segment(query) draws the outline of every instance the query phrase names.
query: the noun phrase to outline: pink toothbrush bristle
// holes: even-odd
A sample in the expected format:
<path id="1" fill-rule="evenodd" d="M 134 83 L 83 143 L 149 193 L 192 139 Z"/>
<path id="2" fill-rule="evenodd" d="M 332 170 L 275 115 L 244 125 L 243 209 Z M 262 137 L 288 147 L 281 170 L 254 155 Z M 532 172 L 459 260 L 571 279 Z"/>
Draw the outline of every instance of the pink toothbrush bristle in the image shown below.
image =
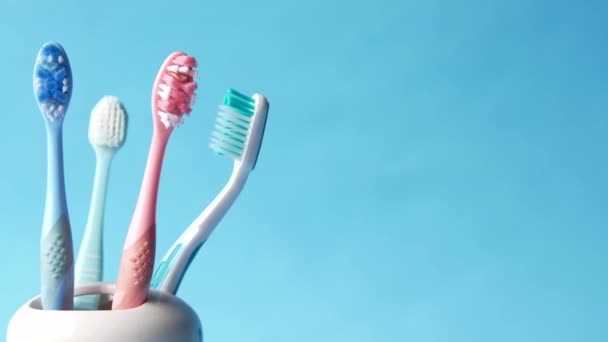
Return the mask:
<path id="1" fill-rule="evenodd" d="M 159 91 L 156 103 L 158 110 L 175 115 L 189 114 L 192 110 L 191 106 L 195 96 L 195 91 L 197 88 L 197 84 L 194 80 L 196 73 L 195 69 L 197 64 L 196 60 L 193 56 L 185 55 L 178 55 L 167 63 L 159 84 Z"/>
<path id="2" fill-rule="evenodd" d="M 181 56 L 176 56 L 173 61 L 174 63 L 185 66 L 192 67 L 196 67 L 197 63 L 195 58 L 193 56 L 185 55 L 179 55 Z"/>

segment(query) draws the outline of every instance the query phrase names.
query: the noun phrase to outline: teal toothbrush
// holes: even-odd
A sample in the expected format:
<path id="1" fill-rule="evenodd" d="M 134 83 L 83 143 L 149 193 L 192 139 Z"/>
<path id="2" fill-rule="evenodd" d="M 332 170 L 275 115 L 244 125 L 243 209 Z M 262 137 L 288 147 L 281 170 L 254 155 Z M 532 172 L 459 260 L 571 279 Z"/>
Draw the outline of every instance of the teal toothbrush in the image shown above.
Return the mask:
<path id="1" fill-rule="evenodd" d="M 89 140 L 96 154 L 96 164 L 95 175 L 88 219 L 76 262 L 76 285 L 102 281 L 103 273 L 103 232 L 104 214 L 110 166 L 115 152 L 124 144 L 127 126 L 127 113 L 121 101 L 116 96 L 104 96 L 92 110 L 89 125 Z M 100 295 L 90 295 L 88 296 L 80 296 L 75 298 L 75 308 L 95 310 L 99 308 Z"/>

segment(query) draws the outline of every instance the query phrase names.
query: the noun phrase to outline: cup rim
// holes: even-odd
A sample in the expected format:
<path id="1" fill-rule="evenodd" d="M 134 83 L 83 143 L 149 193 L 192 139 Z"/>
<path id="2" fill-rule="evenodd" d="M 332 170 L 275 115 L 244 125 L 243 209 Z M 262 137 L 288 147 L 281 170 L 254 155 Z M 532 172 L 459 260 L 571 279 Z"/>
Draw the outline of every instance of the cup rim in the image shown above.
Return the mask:
<path id="1" fill-rule="evenodd" d="M 125 313 L 144 310 L 148 303 L 151 304 L 157 303 L 156 304 L 173 302 L 174 304 L 188 307 L 194 311 L 185 301 L 170 293 L 154 289 L 149 289 L 148 300 L 147 302 L 137 307 L 129 309 L 119 310 Z M 96 295 L 109 296 L 111 298 L 115 291 L 115 284 L 106 282 L 97 282 L 93 283 L 88 283 L 74 286 L 74 298 L 87 295 Z M 85 313 L 97 312 L 102 313 L 115 312 L 117 311 L 106 309 L 88 310 L 75 308 L 72 310 L 43 310 L 41 303 L 41 296 L 37 295 L 27 301 L 24 307 L 28 310 L 40 312 L 68 313 L 87 312 Z"/>

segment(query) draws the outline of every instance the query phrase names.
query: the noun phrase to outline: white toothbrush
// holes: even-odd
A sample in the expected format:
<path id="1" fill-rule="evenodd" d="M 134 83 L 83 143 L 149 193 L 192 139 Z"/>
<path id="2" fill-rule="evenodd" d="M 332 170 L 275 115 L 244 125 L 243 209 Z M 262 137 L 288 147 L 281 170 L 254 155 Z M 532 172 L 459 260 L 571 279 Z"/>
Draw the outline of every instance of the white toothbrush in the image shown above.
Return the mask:
<path id="1" fill-rule="evenodd" d="M 191 262 L 201 247 L 235 201 L 244 186 L 249 175 L 256 165 L 264 134 L 269 104 L 266 98 L 258 93 L 250 97 L 242 94 L 232 89 L 228 89 L 223 105 L 220 106 L 214 131 L 211 138 L 210 147 L 218 154 L 230 156 L 234 161 L 232 174 L 227 184 L 210 204 L 200 215 L 184 232 L 169 250 L 160 263 L 153 276 L 151 287 L 174 294 L 178 291 L 181 282 Z"/>

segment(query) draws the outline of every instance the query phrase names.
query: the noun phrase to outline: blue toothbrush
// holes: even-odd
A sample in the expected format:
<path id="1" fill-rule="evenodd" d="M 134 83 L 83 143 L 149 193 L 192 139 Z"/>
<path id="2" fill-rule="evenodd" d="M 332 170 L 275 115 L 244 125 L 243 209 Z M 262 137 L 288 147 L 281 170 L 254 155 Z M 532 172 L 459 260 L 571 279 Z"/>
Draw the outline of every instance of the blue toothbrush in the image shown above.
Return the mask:
<path id="1" fill-rule="evenodd" d="M 43 45 L 38 53 L 34 69 L 34 93 L 45 122 L 47 137 L 47 183 L 45 207 L 41 239 L 40 269 L 41 291 L 41 302 L 43 310 L 73 310 L 74 277 L 73 252 L 73 245 L 65 191 L 63 163 L 62 128 L 64 117 L 70 102 L 72 91 L 72 75 L 70 65 L 64 49 L 59 43 L 50 42 Z"/>

